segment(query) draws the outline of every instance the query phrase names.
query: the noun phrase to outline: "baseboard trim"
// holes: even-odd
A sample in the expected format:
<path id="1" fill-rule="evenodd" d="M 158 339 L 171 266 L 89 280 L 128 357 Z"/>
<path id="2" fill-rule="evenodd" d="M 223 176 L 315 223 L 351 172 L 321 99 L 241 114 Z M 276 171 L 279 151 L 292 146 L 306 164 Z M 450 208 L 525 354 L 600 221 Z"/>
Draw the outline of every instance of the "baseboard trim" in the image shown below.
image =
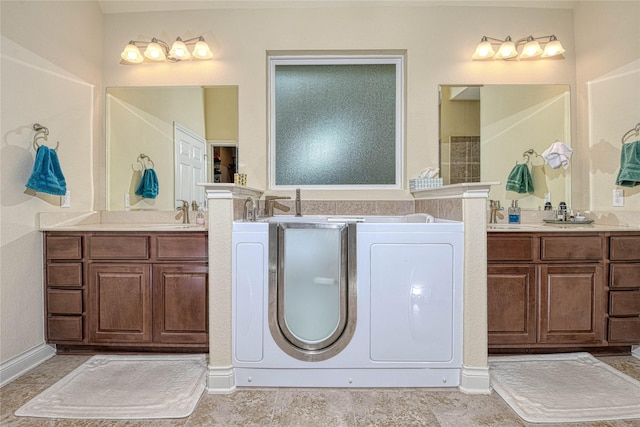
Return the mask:
<path id="1" fill-rule="evenodd" d="M 236 387 L 235 384 L 235 372 L 233 367 L 222 368 L 209 366 L 208 368 L 207 385 L 207 392 L 210 394 L 229 394 L 234 392 Z"/>
<path id="2" fill-rule="evenodd" d="M 46 344 L 41 344 L 20 354 L 4 362 L 0 363 L 0 387 L 2 387 L 49 359 L 55 356 L 56 352 L 55 348 Z"/>
<path id="3" fill-rule="evenodd" d="M 463 393 L 470 394 L 491 394 L 489 371 L 489 367 L 475 367 L 463 366 L 461 376 L 461 380 L 459 388 Z"/>

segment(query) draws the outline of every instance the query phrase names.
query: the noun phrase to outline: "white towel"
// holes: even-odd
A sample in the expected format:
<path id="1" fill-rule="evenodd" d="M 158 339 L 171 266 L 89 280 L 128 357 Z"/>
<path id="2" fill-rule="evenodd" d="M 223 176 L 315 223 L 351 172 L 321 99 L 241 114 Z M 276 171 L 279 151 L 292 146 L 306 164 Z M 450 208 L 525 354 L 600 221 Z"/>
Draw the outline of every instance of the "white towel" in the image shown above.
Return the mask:
<path id="1" fill-rule="evenodd" d="M 550 167 L 554 169 L 559 168 L 561 165 L 564 169 L 568 168 L 570 159 L 572 154 L 573 149 L 565 144 L 566 143 L 556 141 L 546 150 L 542 154 L 542 156 Z"/>

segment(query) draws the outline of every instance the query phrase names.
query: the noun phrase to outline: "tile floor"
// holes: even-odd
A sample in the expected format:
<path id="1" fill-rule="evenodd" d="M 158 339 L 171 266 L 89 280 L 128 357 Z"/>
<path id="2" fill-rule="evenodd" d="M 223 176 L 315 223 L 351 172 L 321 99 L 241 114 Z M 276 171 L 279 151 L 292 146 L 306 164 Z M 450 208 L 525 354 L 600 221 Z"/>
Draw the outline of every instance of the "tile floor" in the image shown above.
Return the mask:
<path id="1" fill-rule="evenodd" d="M 485 426 L 549 426 L 553 424 L 532 424 L 523 422 L 495 392 L 489 395 L 466 395 L 454 389 L 313 389 L 295 388 L 261 389 L 243 388 L 229 395 L 204 394 L 194 412 L 189 418 L 166 420 L 72 420 L 17 417 L 13 415 L 15 410 L 88 359 L 88 356 L 62 355 L 53 358 L 0 389 L 0 426 L 216 426 L 293 426 L 297 427 L 336 426 L 425 426 L 462 427 Z M 599 359 L 640 380 L 640 360 L 631 356 L 608 356 Z M 560 424 L 564 427 L 589 426 L 610 427 L 640 427 L 640 419 L 604 422 Z"/>

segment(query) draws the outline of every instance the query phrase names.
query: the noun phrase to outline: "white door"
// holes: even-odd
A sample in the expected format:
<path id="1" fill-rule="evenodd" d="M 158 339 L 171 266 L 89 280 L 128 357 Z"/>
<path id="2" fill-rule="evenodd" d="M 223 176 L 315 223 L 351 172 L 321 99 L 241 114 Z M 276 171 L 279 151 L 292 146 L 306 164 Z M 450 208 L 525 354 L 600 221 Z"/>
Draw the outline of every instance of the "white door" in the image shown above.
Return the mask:
<path id="1" fill-rule="evenodd" d="M 196 201 L 199 206 L 203 206 L 205 195 L 204 188 L 197 185 L 197 183 L 207 182 L 205 157 L 206 151 L 206 140 L 200 136 L 174 121 L 175 172 L 175 188 L 176 208 L 182 204 L 177 200 L 185 200 L 189 202 Z"/>

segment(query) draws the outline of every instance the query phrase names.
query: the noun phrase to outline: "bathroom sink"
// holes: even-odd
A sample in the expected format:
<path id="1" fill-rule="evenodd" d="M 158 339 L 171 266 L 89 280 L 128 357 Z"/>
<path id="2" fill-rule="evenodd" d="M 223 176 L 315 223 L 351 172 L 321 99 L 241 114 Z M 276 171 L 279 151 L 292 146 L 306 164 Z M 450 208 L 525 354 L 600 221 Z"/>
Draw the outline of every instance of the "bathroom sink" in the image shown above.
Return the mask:
<path id="1" fill-rule="evenodd" d="M 204 225 L 200 224 L 185 224 L 179 223 L 181 224 L 146 224 L 142 225 L 142 228 L 148 228 L 168 230 L 175 229 L 204 229 Z"/>
<path id="2" fill-rule="evenodd" d="M 488 230 L 526 230 L 534 228 L 535 229 L 544 228 L 545 226 L 544 224 L 534 223 L 526 223 L 524 224 L 488 224 L 487 227 Z"/>

